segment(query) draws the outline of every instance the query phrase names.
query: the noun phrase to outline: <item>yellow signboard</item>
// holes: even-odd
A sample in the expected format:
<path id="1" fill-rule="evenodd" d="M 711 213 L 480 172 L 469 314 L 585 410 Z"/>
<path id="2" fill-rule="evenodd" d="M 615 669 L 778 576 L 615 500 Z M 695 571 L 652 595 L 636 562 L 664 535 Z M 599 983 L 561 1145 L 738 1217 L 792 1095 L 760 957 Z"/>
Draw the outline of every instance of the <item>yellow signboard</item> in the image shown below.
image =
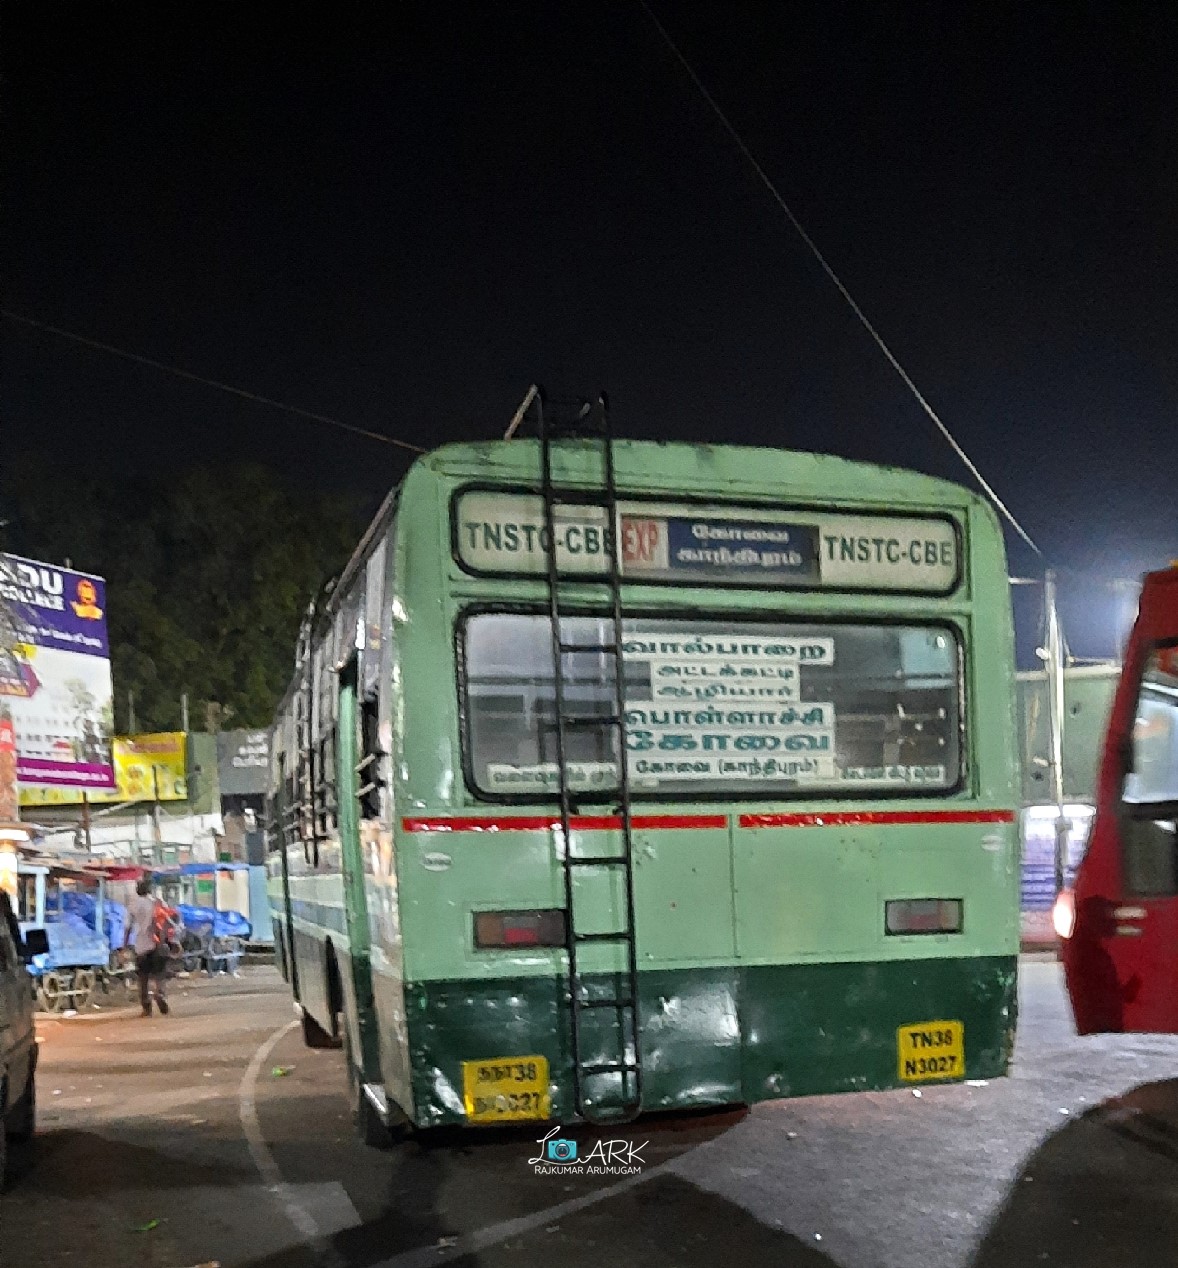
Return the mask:
<path id="1" fill-rule="evenodd" d="M 186 736 L 182 731 L 117 737 L 113 741 L 113 754 L 116 782 L 115 790 L 88 791 L 90 803 L 111 803 L 145 801 L 174 801 L 187 799 L 187 767 Z M 74 788 L 20 788 L 21 806 L 80 804 L 82 800 L 81 790 Z"/>

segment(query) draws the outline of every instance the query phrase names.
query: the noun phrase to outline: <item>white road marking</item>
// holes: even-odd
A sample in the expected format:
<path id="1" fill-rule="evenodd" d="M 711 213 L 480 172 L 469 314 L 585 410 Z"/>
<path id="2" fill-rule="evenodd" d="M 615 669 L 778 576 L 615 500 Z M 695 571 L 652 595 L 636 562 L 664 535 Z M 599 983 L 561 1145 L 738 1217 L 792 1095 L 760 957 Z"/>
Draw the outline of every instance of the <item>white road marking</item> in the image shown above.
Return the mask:
<path id="1" fill-rule="evenodd" d="M 612 1185 L 517 1218 L 495 1223 L 458 1237 L 453 1245 L 429 1245 L 407 1250 L 374 1264 L 370 1268 L 430 1268 L 488 1248 L 620 1195 L 669 1170 L 681 1157 L 649 1167 L 639 1174 L 625 1178 Z M 297 1198 L 297 1189 L 285 1182 L 263 1137 L 257 1117 L 255 1094 L 258 1075 L 274 1048 L 299 1022 L 293 1021 L 279 1028 L 256 1050 L 239 1088 L 240 1118 L 251 1156 L 268 1189 L 310 1248 L 328 1268 L 347 1268 L 345 1259 L 326 1241 L 327 1231 Z M 332 1193 L 331 1233 L 361 1224 L 360 1216 L 341 1185 L 338 1195 Z M 313 1186 L 298 1186 L 303 1193 Z M 706 1145 L 687 1152 L 695 1153 Z"/>
<path id="2" fill-rule="evenodd" d="M 402 1252 L 373 1264 L 370 1268 L 426 1268 L 477 1253 L 512 1237 L 521 1235 L 619 1195 L 671 1169 L 673 1163 L 669 1161 L 648 1168 L 639 1174 L 628 1177 L 612 1185 L 527 1215 L 485 1226 L 475 1232 L 459 1236 L 453 1245 L 429 1245 Z"/>
<path id="3" fill-rule="evenodd" d="M 346 1268 L 346 1261 L 327 1241 L 327 1232 L 298 1199 L 295 1188 L 284 1181 L 276 1162 L 263 1137 L 256 1110 L 256 1086 L 258 1075 L 274 1048 L 299 1023 L 293 1020 L 276 1030 L 257 1049 L 242 1079 L 239 1089 L 239 1116 L 251 1157 L 268 1190 L 275 1198 L 286 1216 L 312 1250 L 327 1268 Z M 360 1217 L 341 1186 L 339 1197 L 333 1197 L 335 1232 L 360 1223 Z M 349 1210 L 341 1216 L 340 1207 L 345 1201 Z"/>

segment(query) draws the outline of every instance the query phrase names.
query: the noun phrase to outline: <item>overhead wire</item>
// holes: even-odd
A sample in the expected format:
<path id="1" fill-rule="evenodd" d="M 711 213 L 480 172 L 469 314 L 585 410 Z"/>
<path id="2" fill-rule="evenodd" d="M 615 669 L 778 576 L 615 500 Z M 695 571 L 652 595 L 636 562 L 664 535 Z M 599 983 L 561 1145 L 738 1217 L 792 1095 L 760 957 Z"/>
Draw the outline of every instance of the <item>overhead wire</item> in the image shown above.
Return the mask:
<path id="1" fill-rule="evenodd" d="M 711 110 L 820 266 L 922 409 L 1012 528 L 1037 556 L 1042 557 L 1042 551 L 998 495 L 919 389 L 799 220 L 759 161 L 646 0 L 637 0 L 667 47 L 679 63 Z"/>
<path id="2" fill-rule="evenodd" d="M 161 371 L 194 382 L 306 419 L 417 454 L 425 454 L 426 450 L 409 442 L 267 397 L 157 360 L 50 324 L 7 309 L 0 309 L 0 316 L 6 319 Z"/>

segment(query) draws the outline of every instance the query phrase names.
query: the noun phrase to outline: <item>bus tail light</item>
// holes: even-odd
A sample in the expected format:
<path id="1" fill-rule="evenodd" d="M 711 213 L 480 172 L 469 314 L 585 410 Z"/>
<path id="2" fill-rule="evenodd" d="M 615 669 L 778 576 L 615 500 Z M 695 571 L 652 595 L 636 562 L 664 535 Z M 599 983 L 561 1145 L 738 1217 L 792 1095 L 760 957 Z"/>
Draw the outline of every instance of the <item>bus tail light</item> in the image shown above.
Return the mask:
<path id="1" fill-rule="evenodd" d="M 474 917 L 474 942 L 476 949 L 510 949 L 528 947 L 564 947 L 566 942 L 565 913 L 559 909 L 540 910 L 475 912 Z"/>
<path id="2" fill-rule="evenodd" d="M 1063 940 L 1067 940 L 1071 938 L 1075 925 L 1075 910 L 1074 895 L 1071 890 L 1065 889 L 1059 893 L 1052 910 L 1052 921 L 1053 927 L 1058 937 Z"/>
<path id="3" fill-rule="evenodd" d="M 963 899 L 925 898 L 919 899 L 887 900 L 885 904 L 885 928 L 888 935 L 911 934 L 941 934 L 961 932 L 963 916 Z"/>

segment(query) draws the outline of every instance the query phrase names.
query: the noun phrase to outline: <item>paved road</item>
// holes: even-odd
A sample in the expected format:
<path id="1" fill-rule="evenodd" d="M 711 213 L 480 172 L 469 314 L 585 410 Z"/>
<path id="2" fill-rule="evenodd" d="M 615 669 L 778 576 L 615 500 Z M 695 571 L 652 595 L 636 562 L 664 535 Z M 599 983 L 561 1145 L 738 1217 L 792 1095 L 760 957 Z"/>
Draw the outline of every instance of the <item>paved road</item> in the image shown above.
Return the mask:
<path id="1" fill-rule="evenodd" d="M 987 1084 L 769 1103 L 745 1112 L 644 1122 L 628 1134 L 645 1166 L 628 1178 L 534 1174 L 535 1131 L 457 1135 L 377 1153 L 353 1137 L 340 1054 L 303 1049 L 282 983 L 270 969 L 186 988 L 169 1019 L 142 1020 L 129 1011 L 42 1022 L 41 1133 L 36 1149 L 19 1158 L 14 1186 L 0 1206 L 0 1263 L 107 1268 L 182 1268 L 217 1261 L 224 1268 L 412 1268 L 437 1263 L 522 1268 L 613 1264 L 692 1267 L 732 1260 L 809 1268 L 1015 1268 L 1053 1264 L 1110 1268 L 1170 1263 L 1178 1240 L 1178 1079 L 1178 1040 L 1146 1037 L 1078 1039 L 1072 1034 L 1056 965 L 1028 960 L 1022 972 L 1022 1021 L 1013 1077 Z M 582 1157 L 599 1133 L 579 1132 Z"/>

